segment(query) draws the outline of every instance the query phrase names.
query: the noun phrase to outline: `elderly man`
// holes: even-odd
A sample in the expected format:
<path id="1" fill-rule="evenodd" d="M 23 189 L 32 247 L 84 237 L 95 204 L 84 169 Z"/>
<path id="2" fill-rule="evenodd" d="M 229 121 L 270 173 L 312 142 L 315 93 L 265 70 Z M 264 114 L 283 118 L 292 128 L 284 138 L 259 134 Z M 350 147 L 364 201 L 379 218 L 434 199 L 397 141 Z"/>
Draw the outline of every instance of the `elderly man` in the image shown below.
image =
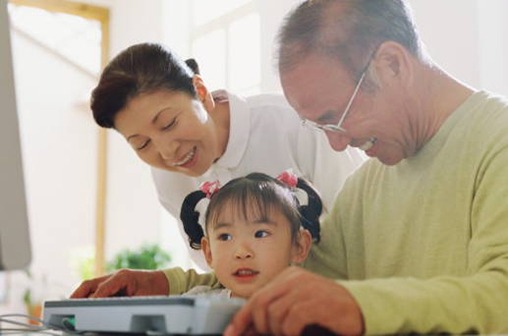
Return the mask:
<path id="1" fill-rule="evenodd" d="M 288 335 L 300 334 L 309 325 L 318 325 L 339 334 L 432 333 L 497 333 L 508 332 L 508 152 L 508 106 L 506 101 L 466 86 L 444 72 L 425 55 L 406 4 L 401 0 L 310 0 L 301 4 L 287 19 L 280 33 L 279 70 L 285 96 L 306 125 L 325 131 L 333 149 L 340 151 L 349 146 L 360 147 L 372 158 L 349 179 L 336 201 L 334 209 L 322 224 L 322 241 L 314 247 L 305 265 L 308 271 L 296 268 L 289 269 L 255 295 L 237 315 L 227 330 L 226 335 L 240 334 L 253 326 L 258 332 Z"/>

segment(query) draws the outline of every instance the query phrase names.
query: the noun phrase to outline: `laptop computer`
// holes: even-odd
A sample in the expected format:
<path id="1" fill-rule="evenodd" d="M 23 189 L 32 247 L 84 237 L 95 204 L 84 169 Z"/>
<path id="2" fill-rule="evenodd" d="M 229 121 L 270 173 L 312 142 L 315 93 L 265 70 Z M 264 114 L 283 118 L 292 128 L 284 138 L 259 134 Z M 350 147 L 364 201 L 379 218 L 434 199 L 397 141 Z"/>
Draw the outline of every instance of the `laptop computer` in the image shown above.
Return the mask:
<path id="1" fill-rule="evenodd" d="M 134 297 L 117 297 L 93 299 L 70 299 L 50 301 L 44 301 L 43 320 L 45 325 L 53 329 L 76 332 L 87 332 L 159 335 L 182 334 L 191 335 L 222 334 L 235 312 L 244 304 L 245 300 L 237 298 L 228 298 L 216 296 L 198 295 L 194 296 L 156 296 Z"/>

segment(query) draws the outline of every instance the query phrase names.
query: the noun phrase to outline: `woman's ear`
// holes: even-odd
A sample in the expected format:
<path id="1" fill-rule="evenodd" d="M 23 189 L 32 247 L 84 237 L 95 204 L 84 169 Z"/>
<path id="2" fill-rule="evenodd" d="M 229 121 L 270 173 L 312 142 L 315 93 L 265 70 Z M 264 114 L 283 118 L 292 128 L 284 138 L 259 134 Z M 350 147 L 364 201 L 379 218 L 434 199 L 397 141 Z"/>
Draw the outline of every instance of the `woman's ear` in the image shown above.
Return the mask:
<path id="1" fill-rule="evenodd" d="M 212 255 L 211 250 L 208 239 L 205 237 L 204 236 L 201 240 L 201 248 L 202 250 L 208 265 L 211 267 L 212 261 Z"/>
<path id="2" fill-rule="evenodd" d="M 207 111 L 211 111 L 215 106 L 215 104 L 211 93 L 208 89 L 203 79 L 200 75 L 194 75 L 192 79 L 193 83 L 197 96 L 197 97 L 202 103 Z"/>
<path id="3" fill-rule="evenodd" d="M 312 237 L 309 231 L 305 229 L 301 229 L 298 233 L 297 239 L 293 247 L 292 257 L 291 259 L 292 263 L 302 263 L 306 259 L 311 247 L 312 243 Z"/>

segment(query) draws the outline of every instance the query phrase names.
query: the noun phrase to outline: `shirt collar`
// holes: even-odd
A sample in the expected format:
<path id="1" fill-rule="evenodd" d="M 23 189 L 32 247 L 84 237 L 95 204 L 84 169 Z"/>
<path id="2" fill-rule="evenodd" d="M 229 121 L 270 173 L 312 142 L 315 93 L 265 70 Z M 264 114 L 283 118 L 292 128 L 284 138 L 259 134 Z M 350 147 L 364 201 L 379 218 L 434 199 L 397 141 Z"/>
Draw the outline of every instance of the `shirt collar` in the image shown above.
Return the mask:
<path id="1" fill-rule="evenodd" d="M 231 169 L 237 167 L 240 163 L 248 144 L 250 129 L 250 108 L 245 98 L 232 94 L 224 90 L 218 90 L 211 93 L 215 101 L 229 101 L 230 120 L 229 137 L 224 154 L 216 161 L 212 167 L 212 169 L 216 168 Z"/>

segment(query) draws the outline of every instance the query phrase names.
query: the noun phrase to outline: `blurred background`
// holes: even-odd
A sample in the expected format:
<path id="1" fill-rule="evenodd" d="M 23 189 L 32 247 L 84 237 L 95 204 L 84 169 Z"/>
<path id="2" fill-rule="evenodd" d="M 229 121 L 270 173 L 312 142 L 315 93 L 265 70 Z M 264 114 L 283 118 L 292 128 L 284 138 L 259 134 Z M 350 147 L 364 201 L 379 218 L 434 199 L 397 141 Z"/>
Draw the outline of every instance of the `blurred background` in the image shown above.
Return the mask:
<path id="1" fill-rule="evenodd" d="M 112 270 L 115 265 L 132 267 L 132 258 L 161 260 L 153 267 L 172 266 L 192 267 L 172 219 L 159 205 L 148 167 L 140 161 L 117 133 L 98 129 L 92 119 L 88 101 L 91 89 L 96 85 L 101 69 L 107 61 L 129 45 L 141 42 L 156 42 L 168 45 L 183 58 L 194 57 L 199 63 L 203 77 L 211 89 L 225 88 L 240 94 L 281 92 L 274 64 L 274 37 L 286 12 L 301 1 L 291 0 L 95 0 L 81 1 L 59 0 L 8 0 L 15 74 L 33 251 L 33 259 L 29 270 L 0 273 L 0 313 L 25 313 L 25 302 L 36 303 L 41 300 L 67 297 L 83 279 Z M 508 24 L 502 13 L 508 13 L 508 0 L 410 0 L 418 28 L 432 58 L 446 70 L 469 85 L 508 96 Z"/>

